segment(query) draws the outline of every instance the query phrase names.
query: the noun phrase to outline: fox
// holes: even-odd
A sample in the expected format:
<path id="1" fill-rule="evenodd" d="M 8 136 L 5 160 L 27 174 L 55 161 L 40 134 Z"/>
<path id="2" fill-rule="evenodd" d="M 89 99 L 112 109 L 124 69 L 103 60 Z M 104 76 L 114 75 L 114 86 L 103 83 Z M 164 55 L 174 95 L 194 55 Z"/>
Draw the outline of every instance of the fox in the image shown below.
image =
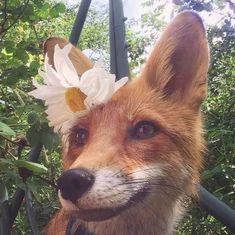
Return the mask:
<path id="1" fill-rule="evenodd" d="M 205 145 L 201 105 L 207 94 L 207 75 L 209 63 L 209 49 L 205 29 L 202 20 L 198 14 L 192 11 L 185 11 L 180 13 L 168 24 L 159 37 L 139 75 L 129 81 L 114 93 L 110 99 L 105 103 L 93 106 L 90 110 L 76 120 L 71 128 L 67 137 L 62 139 L 63 151 L 63 172 L 58 180 L 58 192 L 61 208 L 45 228 L 44 234 L 49 235 L 155 235 L 169 235 L 174 234 L 178 225 L 186 211 L 185 200 L 190 197 L 198 197 L 197 186 L 200 181 L 200 175 L 203 165 L 203 155 L 205 151 Z M 72 47 L 69 56 L 79 76 L 93 67 L 92 61 L 76 47 Z M 48 56 L 50 65 L 54 66 L 54 47 L 57 43 L 61 49 L 69 42 L 60 38 L 49 38 L 44 45 L 44 52 Z"/>

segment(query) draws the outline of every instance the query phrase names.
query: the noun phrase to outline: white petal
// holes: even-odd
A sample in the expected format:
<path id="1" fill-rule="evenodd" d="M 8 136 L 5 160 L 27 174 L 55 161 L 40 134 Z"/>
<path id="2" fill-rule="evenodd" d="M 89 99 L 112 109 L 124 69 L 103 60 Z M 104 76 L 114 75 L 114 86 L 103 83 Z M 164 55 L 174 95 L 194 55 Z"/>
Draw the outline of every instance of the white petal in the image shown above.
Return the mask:
<path id="1" fill-rule="evenodd" d="M 61 77 L 54 69 L 49 63 L 45 62 L 45 72 L 47 76 L 46 75 L 47 82 L 48 80 L 48 85 L 54 86 L 58 86 L 59 82 L 61 79 Z"/>
<path id="2" fill-rule="evenodd" d="M 29 95 L 33 96 L 38 99 L 46 100 L 52 98 L 50 97 L 58 96 L 62 96 L 60 95 L 64 96 L 65 89 L 63 87 L 62 89 L 57 87 L 55 90 L 55 88 L 44 85 L 41 86 L 34 90 L 28 93 Z"/>
<path id="3" fill-rule="evenodd" d="M 57 95 L 59 96 L 54 96 L 49 99 L 45 101 L 45 105 L 50 105 L 60 103 L 64 101 L 64 96 L 62 95 Z"/>
<path id="4" fill-rule="evenodd" d="M 79 82 L 79 78 L 75 69 L 68 55 L 72 47 L 72 45 L 71 44 L 67 44 L 63 49 L 60 49 L 58 45 L 55 46 L 54 58 L 54 62 L 57 73 L 59 74 L 64 78 L 60 80 L 62 81 L 66 81 L 68 85 L 73 86 L 77 86 Z"/>
<path id="5" fill-rule="evenodd" d="M 73 112 L 72 112 L 68 109 L 66 104 L 65 101 L 60 102 L 62 103 L 50 105 L 45 112 L 48 114 L 48 118 L 50 122 L 50 125 L 55 127 L 54 130 L 57 131 L 58 131 L 63 127 L 64 123 L 71 119 L 73 115 Z"/>
<path id="6" fill-rule="evenodd" d="M 115 86 L 115 84 L 109 81 L 111 80 L 107 79 L 104 79 L 102 82 L 102 87 L 99 89 L 94 97 L 94 100 L 97 100 L 97 102 L 102 103 L 104 103 L 108 101 L 112 96 L 114 92 Z"/>
<path id="7" fill-rule="evenodd" d="M 103 69 L 104 68 L 104 64 L 102 59 L 100 59 L 95 63 L 94 68 L 102 68 Z"/>
<path id="8" fill-rule="evenodd" d="M 128 77 L 124 77 L 119 80 L 115 82 L 115 91 L 113 92 L 115 92 L 121 87 L 125 85 L 128 81 Z"/>
<path id="9" fill-rule="evenodd" d="M 38 72 L 38 73 L 43 79 L 43 83 L 47 85 L 50 85 L 48 79 L 47 80 L 47 75 L 43 70 L 39 69 Z"/>

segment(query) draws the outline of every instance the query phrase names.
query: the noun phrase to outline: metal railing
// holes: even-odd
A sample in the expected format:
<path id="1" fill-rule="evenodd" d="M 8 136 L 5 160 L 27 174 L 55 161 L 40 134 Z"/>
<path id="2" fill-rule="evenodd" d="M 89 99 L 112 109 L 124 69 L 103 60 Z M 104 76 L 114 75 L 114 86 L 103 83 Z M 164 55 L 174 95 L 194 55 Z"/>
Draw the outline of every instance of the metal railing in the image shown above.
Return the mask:
<path id="1" fill-rule="evenodd" d="M 25 192 L 22 188 L 18 188 L 15 193 L 12 199 L 3 201 L 0 205 L 0 235 L 11 235 L 11 229 L 12 227 L 19 210 L 23 200 L 24 200 L 25 196 Z M 29 154 L 28 161 L 34 162 L 38 162 L 42 148 L 42 144 L 39 144 L 34 147 L 31 150 Z M 31 200 L 28 196 L 27 201 L 27 202 L 30 206 L 31 204 Z M 28 210 L 33 211 L 31 206 L 30 207 L 29 205 Z M 39 234 L 39 233 L 38 232 L 32 234 L 37 235 Z M 37 231 L 37 228 L 35 228 L 36 230 Z"/>
<path id="2" fill-rule="evenodd" d="M 127 46 L 125 40 L 125 26 L 124 22 L 126 18 L 124 16 L 122 2 L 121 0 L 109 0 L 110 14 L 110 61 L 111 66 L 110 71 L 115 74 L 118 79 L 129 75 L 129 71 L 127 51 Z M 213 216 L 234 232 L 235 232 L 235 211 L 214 196 L 201 186 L 198 187 L 199 194 L 198 205 L 208 213 Z M 7 200 L 0 204 L 0 235 L 10 235 L 12 227 L 22 202 L 25 197 L 25 191 L 21 189 L 18 189 L 11 200 Z M 90 5 L 91 0 L 82 0 L 79 9 L 69 40 L 72 44 L 76 46 L 78 42 Z M 28 160 L 30 161 L 37 162 L 40 156 L 42 145 L 40 144 L 32 148 Z M 31 233 L 37 235 L 40 233 L 36 230 Z"/>

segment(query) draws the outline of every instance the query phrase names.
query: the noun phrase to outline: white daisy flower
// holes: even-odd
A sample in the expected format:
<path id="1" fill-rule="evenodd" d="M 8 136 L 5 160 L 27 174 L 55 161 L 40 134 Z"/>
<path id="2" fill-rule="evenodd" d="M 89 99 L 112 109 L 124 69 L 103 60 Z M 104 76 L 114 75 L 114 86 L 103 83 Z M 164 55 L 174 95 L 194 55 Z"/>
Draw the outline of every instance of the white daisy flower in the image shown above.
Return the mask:
<path id="1" fill-rule="evenodd" d="M 40 70 L 39 73 L 43 79 L 43 85 L 39 84 L 34 80 L 33 83 L 36 88 L 28 94 L 38 99 L 44 100 L 47 107 L 46 112 L 48 116 L 49 125 L 53 127 L 55 132 L 59 131 L 63 134 L 69 127 L 69 122 L 76 116 L 82 112 L 89 110 L 92 106 L 107 102 L 119 88 L 126 84 L 129 78 L 125 77 L 116 82 L 115 81 L 115 75 L 109 73 L 97 63 L 93 68 L 83 73 L 81 77 L 79 77 L 68 55 L 72 47 L 72 44 L 67 44 L 64 48 L 60 49 L 58 45 L 55 46 L 54 55 L 54 65 L 55 69 L 49 64 L 47 54 L 45 57 L 44 71 Z"/>

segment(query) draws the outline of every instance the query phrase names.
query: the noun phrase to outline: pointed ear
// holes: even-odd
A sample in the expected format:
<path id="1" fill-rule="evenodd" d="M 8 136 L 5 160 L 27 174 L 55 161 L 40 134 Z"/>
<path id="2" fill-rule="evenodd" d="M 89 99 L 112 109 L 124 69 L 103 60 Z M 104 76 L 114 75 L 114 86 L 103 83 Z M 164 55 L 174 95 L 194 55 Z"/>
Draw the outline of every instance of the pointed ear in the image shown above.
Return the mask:
<path id="1" fill-rule="evenodd" d="M 208 50 L 208 45 L 205 30 L 201 18 L 195 13 L 190 11 L 186 11 L 181 13 L 170 23 L 161 36 L 150 56 L 140 76 L 147 80 L 151 87 L 161 92 L 166 98 L 170 98 L 182 102 L 187 103 L 192 107 L 198 109 L 206 95 L 207 87 L 207 75 L 209 59 Z"/>
<path id="2" fill-rule="evenodd" d="M 73 46 L 69 54 L 69 56 L 79 76 L 80 75 L 81 76 L 84 72 L 92 68 L 94 66 L 93 65 L 90 59 L 85 55 L 77 48 Z M 52 37 L 45 41 L 43 48 L 44 50 L 44 56 L 46 53 L 49 59 L 49 63 L 53 65 L 54 66 L 53 58 L 54 56 L 54 48 L 57 43 L 61 49 L 62 48 L 69 43 L 69 42 L 64 39 L 56 37 Z"/>

